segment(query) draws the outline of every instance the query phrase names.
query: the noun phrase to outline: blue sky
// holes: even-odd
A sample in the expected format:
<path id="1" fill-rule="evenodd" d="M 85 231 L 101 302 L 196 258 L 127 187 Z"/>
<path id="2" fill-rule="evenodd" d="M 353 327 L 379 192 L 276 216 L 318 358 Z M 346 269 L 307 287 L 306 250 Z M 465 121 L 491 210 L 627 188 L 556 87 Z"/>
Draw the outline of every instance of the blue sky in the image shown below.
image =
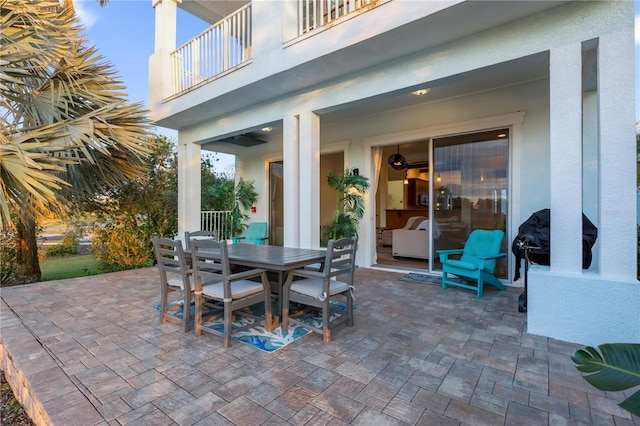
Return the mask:
<path id="1" fill-rule="evenodd" d="M 74 0 L 74 6 L 83 23 L 89 44 L 97 47 L 98 53 L 114 66 L 119 76 L 126 86 L 130 102 L 143 102 L 147 108 L 148 94 L 148 68 L 149 58 L 154 51 L 155 25 L 155 11 L 150 0 L 112 0 L 104 7 L 100 7 L 96 0 Z M 207 23 L 178 10 L 178 22 L 177 47 L 209 27 Z M 234 156 L 218 153 L 214 168 L 219 172 L 233 173 Z M 177 140 L 177 132 L 171 129 L 157 128 L 158 133 Z"/>
<path id="2" fill-rule="evenodd" d="M 97 46 L 98 52 L 114 65 L 128 89 L 129 100 L 133 102 L 140 101 L 146 105 L 148 96 L 148 60 L 154 49 L 155 14 L 151 0 L 112 0 L 104 7 L 100 7 L 96 0 L 74 0 L 76 11 L 85 25 L 87 37 L 92 45 Z M 208 24 L 178 9 L 178 24 L 177 47 L 187 41 L 207 28 Z M 636 1 L 636 35 L 635 39 L 636 49 L 635 61 L 636 65 L 636 120 L 640 122 L 640 94 L 638 80 L 638 70 L 640 70 L 640 56 L 639 52 L 640 40 L 640 2 Z M 177 139 L 175 131 L 159 128 L 157 132 Z"/>

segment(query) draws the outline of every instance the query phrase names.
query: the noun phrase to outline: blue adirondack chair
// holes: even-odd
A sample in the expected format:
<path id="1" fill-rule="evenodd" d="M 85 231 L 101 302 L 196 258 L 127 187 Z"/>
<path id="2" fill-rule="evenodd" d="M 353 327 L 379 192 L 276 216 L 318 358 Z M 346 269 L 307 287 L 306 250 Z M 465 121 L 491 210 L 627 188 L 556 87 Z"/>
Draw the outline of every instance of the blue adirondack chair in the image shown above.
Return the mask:
<path id="1" fill-rule="evenodd" d="M 253 244 L 264 245 L 268 239 L 267 229 L 267 222 L 255 222 L 249 224 L 245 232 L 244 236 L 237 237 L 233 237 L 232 240 L 233 244 L 240 243 Z"/>
<path id="2" fill-rule="evenodd" d="M 489 284 L 501 290 L 505 289 L 504 285 L 493 275 L 497 259 L 505 257 L 507 253 L 500 253 L 501 244 L 504 237 L 504 232 L 500 230 L 473 230 L 470 235 L 463 249 L 445 250 L 438 250 L 438 255 L 443 266 L 442 281 L 442 286 L 445 290 L 449 285 L 456 286 L 477 291 L 477 297 L 483 297 L 483 284 Z M 452 274 L 462 279 L 462 282 L 449 280 L 448 274 Z M 463 254 L 460 259 L 450 259 L 449 255 Z"/>

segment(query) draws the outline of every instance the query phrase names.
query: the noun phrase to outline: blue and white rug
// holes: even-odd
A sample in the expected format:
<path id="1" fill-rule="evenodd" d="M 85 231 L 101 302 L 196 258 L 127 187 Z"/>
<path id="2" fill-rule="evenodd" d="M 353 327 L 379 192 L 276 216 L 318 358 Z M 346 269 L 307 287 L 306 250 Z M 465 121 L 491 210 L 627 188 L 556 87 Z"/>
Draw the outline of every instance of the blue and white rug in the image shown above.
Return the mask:
<path id="1" fill-rule="evenodd" d="M 287 332 L 283 332 L 280 325 L 271 332 L 267 332 L 265 326 L 259 324 L 248 329 L 232 333 L 232 339 L 270 353 L 279 349 L 310 333 L 311 330 L 299 325 L 290 323 Z M 320 327 L 322 323 L 322 318 L 311 313 L 307 313 L 295 318 L 313 327 Z M 179 318 L 183 318 L 183 301 L 169 304 L 169 313 Z M 210 321 L 204 322 L 202 326 L 221 332 L 224 328 L 223 318 Z M 232 323 L 232 329 L 236 329 L 255 322 L 253 318 L 237 316 L 237 320 Z M 264 304 L 261 303 L 251 306 L 251 314 L 264 316 Z M 335 302 L 331 302 L 333 308 L 341 310 L 346 309 L 343 304 Z M 332 313 L 330 320 L 331 321 L 342 316 L 337 313 Z M 191 308 L 193 315 L 196 306 L 192 305 Z M 160 305 L 156 305 L 155 309 L 160 311 Z"/>
<path id="2" fill-rule="evenodd" d="M 400 281 L 402 281 L 423 284 L 442 285 L 442 275 L 434 275 L 418 273 L 408 273 L 399 278 Z"/>

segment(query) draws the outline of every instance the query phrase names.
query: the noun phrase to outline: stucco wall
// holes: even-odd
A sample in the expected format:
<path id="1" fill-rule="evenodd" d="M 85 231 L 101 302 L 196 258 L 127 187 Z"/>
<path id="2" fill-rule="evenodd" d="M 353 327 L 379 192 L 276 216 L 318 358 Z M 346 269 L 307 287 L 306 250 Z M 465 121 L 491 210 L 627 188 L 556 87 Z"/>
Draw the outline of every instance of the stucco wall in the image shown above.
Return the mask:
<path id="1" fill-rule="evenodd" d="M 529 333 L 553 337 L 559 339 L 592 346 L 605 343 L 622 342 L 640 342 L 640 284 L 636 281 L 632 282 L 605 280 L 595 274 L 588 273 L 576 275 L 549 274 L 546 267 L 532 266 L 529 273 L 528 328 Z"/>

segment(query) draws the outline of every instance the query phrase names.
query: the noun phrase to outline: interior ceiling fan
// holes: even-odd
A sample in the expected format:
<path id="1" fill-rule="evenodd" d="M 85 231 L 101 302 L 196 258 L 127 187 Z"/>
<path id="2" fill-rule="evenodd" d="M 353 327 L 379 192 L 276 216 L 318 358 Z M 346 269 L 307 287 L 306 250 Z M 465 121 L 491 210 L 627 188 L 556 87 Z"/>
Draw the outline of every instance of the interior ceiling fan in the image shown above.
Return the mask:
<path id="1" fill-rule="evenodd" d="M 402 170 L 407 168 L 408 164 L 404 156 L 402 156 L 399 152 L 399 144 L 398 146 L 398 150 L 396 154 L 392 154 L 388 159 L 388 162 L 391 167 L 396 170 Z"/>
<path id="2" fill-rule="evenodd" d="M 404 156 L 399 153 L 399 144 L 397 153 L 393 154 L 388 158 L 388 162 L 391 167 L 396 170 L 413 169 L 419 168 L 422 169 L 428 169 L 428 161 L 407 162 Z"/>

